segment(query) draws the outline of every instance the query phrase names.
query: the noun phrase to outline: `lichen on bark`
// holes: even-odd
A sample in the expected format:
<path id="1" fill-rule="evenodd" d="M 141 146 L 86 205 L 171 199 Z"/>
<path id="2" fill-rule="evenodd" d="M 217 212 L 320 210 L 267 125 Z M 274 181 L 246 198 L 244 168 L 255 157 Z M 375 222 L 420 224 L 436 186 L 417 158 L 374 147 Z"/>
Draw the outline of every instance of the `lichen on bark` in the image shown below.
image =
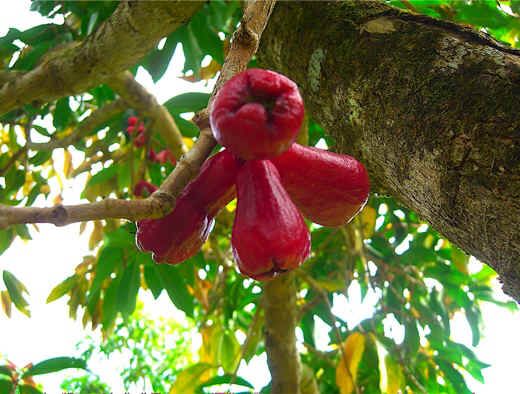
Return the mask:
<path id="1" fill-rule="evenodd" d="M 465 250 L 496 269 L 504 283 L 504 291 L 520 301 L 520 87 L 520 57 L 517 51 L 501 46 L 487 37 L 450 23 L 404 13 L 379 2 L 278 3 L 259 50 L 260 65 L 285 73 L 297 82 L 302 89 L 308 111 L 336 140 L 335 150 L 356 155 L 368 168 L 374 190 L 391 195 L 416 212 L 442 234 Z M 315 72 L 316 51 L 325 54 L 320 60 L 319 75 Z"/>

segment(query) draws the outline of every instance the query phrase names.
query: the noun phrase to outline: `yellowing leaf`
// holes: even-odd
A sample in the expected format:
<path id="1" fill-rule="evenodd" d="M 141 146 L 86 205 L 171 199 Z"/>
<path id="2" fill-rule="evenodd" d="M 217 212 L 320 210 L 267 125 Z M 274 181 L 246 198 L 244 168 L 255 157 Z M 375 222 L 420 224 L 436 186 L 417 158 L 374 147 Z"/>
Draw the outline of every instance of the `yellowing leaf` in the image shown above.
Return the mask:
<path id="1" fill-rule="evenodd" d="M 390 355 L 385 356 L 386 376 L 387 380 L 386 382 L 386 386 L 384 394 L 398 394 L 400 390 L 401 386 L 404 382 L 403 375 L 400 365 L 393 360 Z"/>
<path id="2" fill-rule="evenodd" d="M 92 250 L 97 246 L 99 242 L 103 240 L 103 232 L 104 234 L 102 222 L 98 221 L 94 221 L 94 228 L 90 236 L 89 241 L 89 249 Z"/>
<path id="3" fill-rule="evenodd" d="M 365 346 L 365 336 L 358 332 L 353 332 L 346 340 L 343 345 L 343 352 L 340 352 L 341 357 L 336 369 L 336 382 L 341 394 L 351 394 L 354 390 L 357 377 L 357 370 L 363 354 Z"/>
<path id="4" fill-rule="evenodd" d="M 68 178 L 69 177 L 72 170 L 72 156 L 70 152 L 66 149 L 64 151 L 64 156 L 63 173 L 66 178 Z"/>
<path id="5" fill-rule="evenodd" d="M 372 207 L 367 205 L 361 212 L 359 216 L 362 226 L 362 231 L 364 239 L 370 238 L 374 233 L 377 214 L 376 210 Z"/>
<path id="6" fill-rule="evenodd" d="M 0 292 L 0 296 L 2 304 L 2 307 L 7 317 L 11 317 L 11 306 L 12 302 L 8 292 L 5 290 Z"/>
<path id="7" fill-rule="evenodd" d="M 187 137 L 183 137 L 183 141 L 186 146 L 187 149 L 191 149 L 193 147 L 194 143 L 193 139 Z"/>
<path id="8" fill-rule="evenodd" d="M 175 382 L 171 388 L 168 394 L 195 394 L 196 389 L 203 381 L 202 376 L 206 375 L 206 372 L 212 371 L 213 373 L 217 370 L 209 364 L 203 363 L 198 363 L 187 368 L 178 374 Z"/>

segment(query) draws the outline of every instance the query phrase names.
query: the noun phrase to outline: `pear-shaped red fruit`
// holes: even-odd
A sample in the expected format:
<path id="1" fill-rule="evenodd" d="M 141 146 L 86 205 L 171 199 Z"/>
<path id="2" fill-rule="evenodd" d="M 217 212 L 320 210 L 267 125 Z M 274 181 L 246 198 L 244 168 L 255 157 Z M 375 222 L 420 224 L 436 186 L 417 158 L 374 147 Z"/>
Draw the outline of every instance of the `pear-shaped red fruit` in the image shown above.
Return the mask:
<path id="1" fill-rule="evenodd" d="M 296 84 L 286 77 L 273 71 L 258 69 L 248 69 L 232 78 L 222 86 L 213 103 L 210 115 L 210 121 L 213 133 L 218 142 L 242 159 L 265 159 L 278 155 L 287 149 L 294 140 L 301 126 L 304 115 L 304 106 Z"/>
<path id="2" fill-rule="evenodd" d="M 145 219 L 138 222 L 136 235 L 137 243 L 141 250 L 153 252 L 152 258 L 157 262 L 163 262 L 173 264 L 179 263 L 195 255 L 206 240 L 213 226 L 213 218 L 209 217 L 204 211 L 190 202 L 189 197 L 183 194 L 177 200 L 174 210 L 166 216 L 160 219 Z"/>
<path id="3" fill-rule="evenodd" d="M 234 198 L 236 177 L 241 164 L 229 151 L 225 150 L 207 160 L 203 165 L 197 177 L 189 183 L 178 198 L 172 212 L 163 218 L 142 220 L 137 223 L 137 232 L 136 237 L 138 246 L 143 250 L 153 252 L 154 261 L 173 264 L 180 263 L 196 254 L 209 235 L 214 223 L 213 217 Z"/>
<path id="4" fill-rule="evenodd" d="M 266 280 L 280 273 L 296 268 L 305 261 L 310 251 L 310 235 L 302 216 L 281 184 L 278 172 L 274 165 L 268 160 L 254 160 L 246 162 L 240 170 L 237 179 L 237 196 L 238 200 L 235 219 L 232 232 L 232 245 L 234 254 L 241 272 L 245 275 L 258 280 Z"/>
<path id="5" fill-rule="evenodd" d="M 316 148 L 302 146 L 294 142 L 289 150 L 272 160 L 280 174 L 282 183 L 292 200 L 306 217 L 316 223 L 326 226 L 339 226 L 348 223 L 363 207 L 367 201 L 369 193 L 369 179 L 365 167 L 353 157 Z"/>

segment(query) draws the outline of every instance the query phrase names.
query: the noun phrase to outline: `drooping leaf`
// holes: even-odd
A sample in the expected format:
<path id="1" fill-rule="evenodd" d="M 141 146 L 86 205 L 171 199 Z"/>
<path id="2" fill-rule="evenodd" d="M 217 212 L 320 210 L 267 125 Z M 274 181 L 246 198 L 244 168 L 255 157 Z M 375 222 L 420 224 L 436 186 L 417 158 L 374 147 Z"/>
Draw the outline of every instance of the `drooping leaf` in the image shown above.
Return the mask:
<path id="1" fill-rule="evenodd" d="M 69 357 L 56 357 L 54 358 L 46 359 L 32 366 L 23 373 L 22 377 L 25 377 L 38 375 L 51 373 L 71 368 L 86 369 L 87 367 L 85 360 L 77 358 Z"/>
<path id="2" fill-rule="evenodd" d="M 349 394 L 354 392 L 357 378 L 357 372 L 365 347 L 365 336 L 358 332 L 354 332 L 347 337 L 346 341 L 342 344 L 343 348 L 343 352 L 340 352 L 340 359 L 336 369 L 336 382 L 341 394 Z"/>

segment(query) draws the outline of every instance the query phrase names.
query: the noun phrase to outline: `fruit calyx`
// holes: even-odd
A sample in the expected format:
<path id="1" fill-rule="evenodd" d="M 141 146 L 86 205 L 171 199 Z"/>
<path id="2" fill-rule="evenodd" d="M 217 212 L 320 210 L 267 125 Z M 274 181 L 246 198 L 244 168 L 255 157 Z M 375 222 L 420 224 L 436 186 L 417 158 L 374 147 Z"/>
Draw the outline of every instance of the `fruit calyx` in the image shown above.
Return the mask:
<path id="1" fill-rule="evenodd" d="M 258 69 L 249 69 L 236 75 L 223 85 L 213 102 L 210 117 L 210 122 L 213 133 L 219 143 L 229 149 L 239 157 L 246 160 L 271 158 L 280 154 L 292 144 L 302 124 L 304 113 L 303 102 L 296 84 L 286 77 L 273 71 Z"/>

